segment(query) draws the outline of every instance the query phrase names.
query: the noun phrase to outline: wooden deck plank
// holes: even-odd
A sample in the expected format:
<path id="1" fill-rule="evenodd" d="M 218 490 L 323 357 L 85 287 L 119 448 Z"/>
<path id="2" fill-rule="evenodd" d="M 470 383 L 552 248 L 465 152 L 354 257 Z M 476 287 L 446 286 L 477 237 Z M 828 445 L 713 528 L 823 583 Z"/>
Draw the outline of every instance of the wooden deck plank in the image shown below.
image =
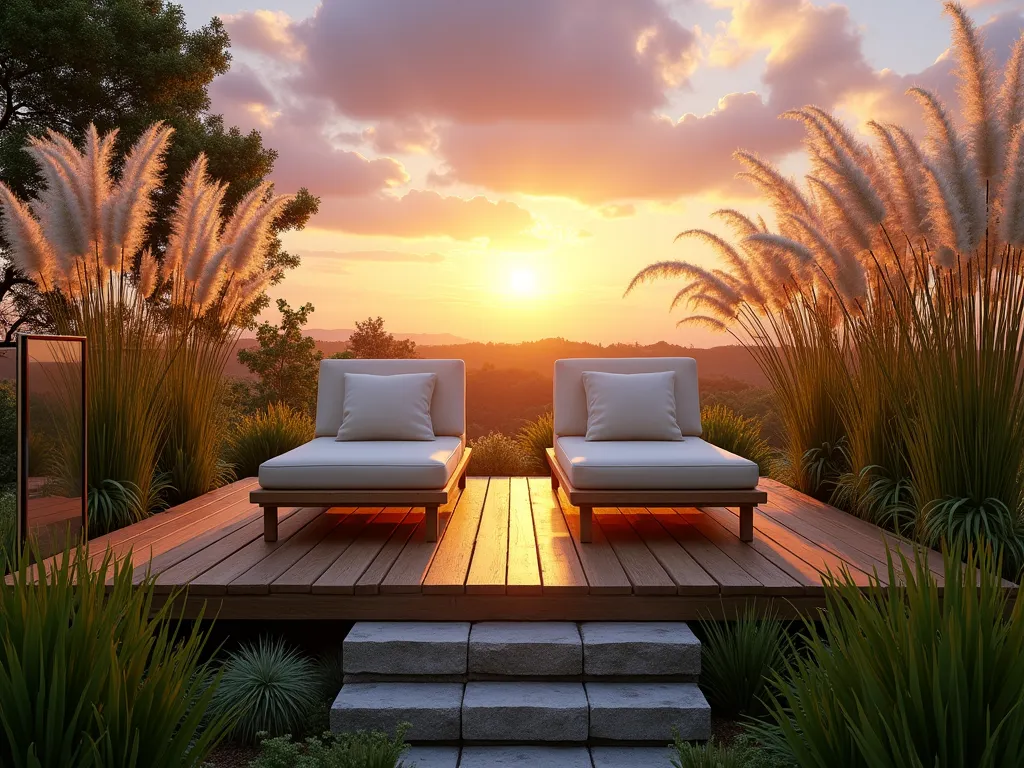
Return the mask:
<path id="1" fill-rule="evenodd" d="M 766 594 L 777 596 L 789 596 L 800 595 L 805 591 L 803 585 L 761 554 L 747 542 L 742 542 L 738 537 L 734 528 L 727 528 L 706 515 L 702 510 L 684 508 L 674 510 L 677 514 L 683 517 L 728 556 L 762 585 Z"/>
<path id="2" fill-rule="evenodd" d="M 381 550 L 397 527 L 409 513 L 411 509 L 381 509 L 360 532 L 358 537 L 330 567 L 312 584 L 311 592 L 325 594 L 354 594 L 356 584 Z"/>
<path id="3" fill-rule="evenodd" d="M 654 508 L 648 511 L 663 527 L 719 585 L 722 596 L 740 595 L 765 595 L 765 587 L 683 517 L 676 514 L 674 510 Z"/>
<path id="4" fill-rule="evenodd" d="M 541 579 L 529 484 L 525 477 L 514 477 L 510 482 L 508 565 L 506 583 L 506 593 L 511 594 L 529 595 L 542 593 Z"/>
<path id="5" fill-rule="evenodd" d="M 199 595 L 223 595 L 229 593 L 232 582 L 269 557 L 274 551 L 287 545 L 304 528 L 325 515 L 322 509 L 314 507 L 296 509 L 294 514 L 280 512 L 279 539 L 274 542 L 266 542 L 263 537 L 262 513 L 258 512 L 257 519 L 251 524 L 259 533 L 252 541 L 212 567 L 191 579 L 188 586 L 190 594 Z M 255 591 L 255 594 L 265 594 L 268 590 L 264 587 Z M 245 590 L 240 590 L 237 594 L 242 594 Z"/>
<path id="6" fill-rule="evenodd" d="M 632 593 L 639 595 L 677 594 L 677 585 L 665 570 L 619 509 L 617 514 L 606 514 L 597 518 L 604 534 L 611 545 L 621 565 L 632 585 Z"/>
<path id="7" fill-rule="evenodd" d="M 293 565 L 270 584 L 270 591 L 280 593 L 311 593 L 311 586 L 357 539 L 367 524 L 379 513 L 379 509 L 357 508 L 341 518 L 340 522 Z"/>
<path id="8" fill-rule="evenodd" d="M 254 541 L 263 537 L 262 515 L 258 507 L 252 514 L 246 517 L 243 525 L 219 529 L 220 537 L 169 567 L 160 569 L 156 577 L 155 582 L 157 592 L 170 591 L 176 586 L 187 585 L 193 580 L 225 560 L 230 560 L 240 550 Z M 297 530 L 303 523 L 322 513 L 321 509 L 288 509 L 280 515 L 281 527 L 286 522 L 293 520 L 287 531 Z M 176 553 L 180 549 L 186 549 L 187 545 L 176 549 L 166 554 Z"/>
<path id="9" fill-rule="evenodd" d="M 529 478 L 528 482 L 542 586 L 542 595 L 575 595 L 588 594 L 589 588 L 585 573 L 567 526 L 558 500 L 547 478 Z"/>
<path id="10" fill-rule="evenodd" d="M 287 539 L 282 539 L 279 535 L 276 547 L 255 547 L 251 553 L 252 558 L 262 553 L 263 556 L 242 573 L 234 577 L 227 585 L 228 594 L 247 595 L 269 594 L 271 584 L 304 557 L 346 518 L 345 514 L 334 510 L 320 514 L 296 531 Z"/>
<path id="11" fill-rule="evenodd" d="M 466 582 L 465 588 L 466 594 L 504 594 L 507 575 L 509 535 L 510 499 L 510 479 L 506 477 L 491 477 L 489 482 Z"/>
<path id="12" fill-rule="evenodd" d="M 424 514 L 423 510 L 414 509 L 412 516 L 419 515 L 420 521 L 393 565 L 380 585 L 379 592 L 383 594 L 416 594 L 422 592 L 422 584 L 427 574 L 437 548 L 437 543 L 426 541 Z M 441 507 L 439 511 L 439 538 L 443 539 L 452 515 L 463 497 L 460 495 L 448 504 Z"/>
<path id="13" fill-rule="evenodd" d="M 469 570 L 488 487 L 488 478 L 475 477 L 467 479 L 467 486 L 453 512 L 443 536 L 438 543 L 420 588 L 424 594 L 460 594 L 465 592 L 465 581 Z"/>
<path id="14" fill-rule="evenodd" d="M 594 523 L 591 542 L 583 544 L 580 539 L 580 524 L 578 508 L 572 505 L 562 491 L 559 489 L 558 500 L 569 531 L 588 582 L 588 594 L 602 594 L 611 595 L 632 594 L 632 586 L 616 555 L 599 524 L 598 513 L 618 514 L 617 510 L 593 510 Z"/>
<path id="15" fill-rule="evenodd" d="M 361 595 L 370 595 L 379 594 L 380 586 L 398 559 L 410 538 L 418 527 L 423 521 L 424 515 L 423 511 L 410 510 L 401 523 L 398 524 L 392 534 L 369 566 L 356 583 L 354 589 L 354 594 Z"/>
<path id="16" fill-rule="evenodd" d="M 643 508 L 622 510 L 625 518 L 644 541 L 666 572 L 676 584 L 676 593 L 682 595 L 706 595 L 719 593 L 719 585 L 675 539 L 668 534 L 658 521 Z"/>
<path id="17" fill-rule="evenodd" d="M 844 569 L 849 572 L 855 584 L 860 587 L 869 586 L 869 577 L 864 571 L 846 562 L 826 549 L 816 545 L 767 517 L 762 513 L 755 511 L 754 519 L 755 539 L 759 534 L 772 539 L 791 553 L 803 560 L 823 574 L 830 571 L 837 575 Z M 736 514 L 731 510 L 727 510 L 731 514 Z"/>

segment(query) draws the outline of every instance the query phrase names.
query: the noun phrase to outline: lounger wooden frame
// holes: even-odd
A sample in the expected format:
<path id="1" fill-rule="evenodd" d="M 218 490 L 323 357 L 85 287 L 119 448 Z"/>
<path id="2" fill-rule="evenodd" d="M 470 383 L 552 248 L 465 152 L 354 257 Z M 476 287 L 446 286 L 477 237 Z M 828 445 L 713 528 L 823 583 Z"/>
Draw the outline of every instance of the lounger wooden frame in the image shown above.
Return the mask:
<path id="1" fill-rule="evenodd" d="M 759 504 L 767 502 L 767 492 L 760 487 L 750 490 L 617 490 L 586 490 L 573 487 L 555 455 L 553 448 L 548 448 L 545 453 L 551 469 L 551 481 L 553 490 L 561 487 L 571 504 L 580 509 L 580 542 L 592 541 L 592 519 L 594 507 L 697 507 L 704 506 L 727 507 L 739 507 L 739 539 L 744 542 L 753 542 L 753 510 Z"/>
<path id="2" fill-rule="evenodd" d="M 258 489 L 250 492 L 250 502 L 264 508 L 264 540 L 272 543 L 278 539 L 278 508 L 283 507 L 417 507 L 424 507 L 426 515 L 425 541 L 436 542 L 438 535 L 438 510 L 440 506 L 447 504 L 456 488 L 462 489 L 466 488 L 466 475 L 472 449 L 467 447 L 446 486 L 441 489 L 390 489 L 386 490 L 358 489 L 344 490 L 314 489 L 292 490 Z"/>

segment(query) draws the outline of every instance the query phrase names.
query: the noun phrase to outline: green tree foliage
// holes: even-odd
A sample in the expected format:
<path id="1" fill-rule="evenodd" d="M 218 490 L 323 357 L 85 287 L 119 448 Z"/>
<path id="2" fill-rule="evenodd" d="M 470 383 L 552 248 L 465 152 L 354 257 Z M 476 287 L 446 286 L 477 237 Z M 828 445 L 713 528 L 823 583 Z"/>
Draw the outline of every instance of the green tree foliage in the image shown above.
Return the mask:
<path id="1" fill-rule="evenodd" d="M 79 142 L 90 122 L 102 131 L 118 128 L 119 157 L 153 121 L 164 120 L 176 130 L 167 162 L 167 180 L 157 198 L 156 223 L 151 229 L 150 244 L 159 254 L 169 234 L 170 209 L 185 171 L 201 150 L 208 154 L 210 175 L 230 185 L 225 201 L 227 211 L 271 172 L 278 153 L 264 146 L 258 130 L 244 134 L 236 127 L 226 127 L 221 116 L 209 114 L 208 86 L 216 76 L 227 71 L 231 60 L 228 35 L 218 17 L 196 30 L 188 30 L 182 7 L 162 0 L 5 0 L 0 3 L 0 178 L 22 197 L 31 197 L 42 182 L 32 161 L 22 149 L 28 137 L 52 128 Z M 23 323 L 45 326 L 45 319 L 23 274 L 5 271 L 0 282 L 0 332 L 8 336 Z M 318 200 L 303 189 L 275 224 L 275 233 L 302 227 L 318 207 Z M 279 272 L 298 265 L 298 257 L 286 253 L 278 240 L 268 250 L 267 263 Z M 0 260 L 6 256 L 0 241 Z"/>
<path id="2" fill-rule="evenodd" d="M 375 319 L 369 318 L 365 321 L 355 321 L 356 329 L 348 340 L 349 350 L 354 358 L 371 359 L 401 359 L 417 357 L 416 346 L 413 341 L 396 339 L 393 334 L 384 331 L 384 320 L 379 316 Z"/>
<path id="3" fill-rule="evenodd" d="M 310 302 L 293 311 L 284 299 L 278 299 L 277 306 L 281 316 L 280 326 L 265 322 L 257 328 L 258 347 L 238 351 L 238 360 L 259 377 L 254 392 L 259 407 L 275 403 L 284 404 L 300 412 L 313 413 L 315 409 L 319 364 L 323 356 L 312 337 L 303 335 L 302 330 L 314 308 Z"/>

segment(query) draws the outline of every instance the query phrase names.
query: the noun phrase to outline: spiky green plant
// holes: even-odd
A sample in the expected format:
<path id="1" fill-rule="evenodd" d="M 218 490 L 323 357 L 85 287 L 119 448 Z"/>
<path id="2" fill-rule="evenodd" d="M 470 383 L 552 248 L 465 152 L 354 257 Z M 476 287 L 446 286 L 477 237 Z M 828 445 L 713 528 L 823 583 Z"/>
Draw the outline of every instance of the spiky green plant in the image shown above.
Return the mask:
<path id="1" fill-rule="evenodd" d="M 404 735 L 408 729 L 408 724 L 399 725 L 394 738 L 383 732 L 359 732 L 351 734 L 333 734 L 326 732 L 320 737 L 310 737 L 301 743 L 294 742 L 290 736 L 263 739 L 260 746 L 260 754 L 252 764 L 252 768 L 404 768 L 407 764 L 400 760 L 409 747 L 404 742 Z"/>
<path id="2" fill-rule="evenodd" d="M 700 629 L 703 636 L 700 685 L 716 715 L 735 717 L 743 715 L 761 715 L 764 711 L 763 698 L 773 677 L 785 667 L 789 643 L 784 624 L 774 615 L 759 617 L 751 604 L 734 621 L 726 622 L 711 621 L 701 622 Z"/>
<path id="3" fill-rule="evenodd" d="M 84 548 L 64 551 L 40 583 L 28 562 L 39 554 L 32 551 L 22 558 L 13 583 L 0 582 L 0 750 L 0 764 L 14 768 L 107 768 L 200 767 L 233 723 L 234 711 L 224 711 L 208 717 L 206 711 L 221 681 L 203 657 L 205 636 L 199 620 L 186 629 L 173 616 L 174 593 L 157 608 L 153 580 L 134 585 L 131 560 L 117 561 L 108 551 L 94 569 Z"/>
<path id="4" fill-rule="evenodd" d="M 225 458 L 226 462 L 232 466 L 237 477 L 251 477 L 257 475 L 261 463 L 310 441 L 314 434 L 314 422 L 310 416 L 283 404 L 273 403 L 255 414 L 243 417 L 228 436 Z"/>
<path id="5" fill-rule="evenodd" d="M 120 482 L 110 479 L 105 479 L 89 488 L 87 499 L 88 524 L 90 537 L 104 534 L 139 521 L 146 516 L 147 509 L 140 495 L 139 488 L 129 481 Z"/>
<path id="6" fill-rule="evenodd" d="M 535 419 L 526 423 L 520 430 L 517 437 L 519 443 L 530 459 L 528 466 L 528 471 L 533 474 L 547 474 L 549 470 L 546 458 L 546 450 L 553 447 L 553 413 L 548 411 Z"/>
<path id="7" fill-rule="evenodd" d="M 758 419 L 742 416 L 723 404 L 701 407 L 702 439 L 723 449 L 757 463 L 761 474 L 767 474 L 773 457 L 772 449 L 762 436 L 761 424 Z"/>
<path id="8" fill-rule="evenodd" d="M 472 452 L 467 473 L 476 476 L 519 476 L 525 474 L 531 465 L 532 457 L 517 440 L 500 432 L 492 432 L 471 442 Z"/>
<path id="9" fill-rule="evenodd" d="M 758 728 L 758 735 L 770 749 L 790 753 L 799 766 L 865 768 L 955 766 L 969 765 L 984 768 L 1015 764 L 1024 749 L 1024 658 L 1019 650 L 1024 642 L 1024 601 L 1009 598 L 998 575 L 999 563 L 990 553 L 970 551 L 963 565 L 961 552 L 944 554 L 944 585 L 941 591 L 924 555 L 918 552 L 914 562 L 889 554 L 887 585 L 874 578 L 868 590 L 858 588 L 849 574 L 827 576 L 824 581 L 826 609 L 815 617 L 821 628 L 808 620 L 802 638 L 805 648 L 793 656 L 767 699 L 773 726 Z"/>
<path id="10" fill-rule="evenodd" d="M 746 768 L 747 764 L 745 752 L 732 746 L 723 745 L 713 740 L 703 744 L 696 744 L 684 741 L 680 737 L 677 731 L 674 736 L 670 761 L 673 768 Z"/>
<path id="11" fill-rule="evenodd" d="M 264 732 L 274 736 L 303 733 L 307 730 L 308 717 L 318 703 L 318 693 L 316 667 L 312 661 L 282 639 L 262 637 L 257 643 L 245 645 L 229 655 L 224 664 L 221 684 L 210 706 L 211 713 L 217 715 L 238 710 L 241 714 L 231 734 L 233 738 L 245 743 L 256 743 L 258 733 Z"/>

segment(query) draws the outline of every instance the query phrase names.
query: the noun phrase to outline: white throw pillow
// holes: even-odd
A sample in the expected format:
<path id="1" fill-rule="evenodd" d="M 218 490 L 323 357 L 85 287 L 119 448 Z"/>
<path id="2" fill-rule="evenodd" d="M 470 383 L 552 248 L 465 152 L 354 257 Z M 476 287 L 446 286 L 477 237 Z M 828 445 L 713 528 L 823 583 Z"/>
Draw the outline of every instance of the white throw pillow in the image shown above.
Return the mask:
<path id="1" fill-rule="evenodd" d="M 586 441 L 679 441 L 683 439 L 677 420 L 675 396 L 675 375 L 673 371 L 629 374 L 584 371 L 582 375 L 588 407 Z"/>
<path id="2" fill-rule="evenodd" d="M 430 441 L 435 439 L 430 412 L 432 397 L 437 378 L 435 373 L 416 373 L 385 375 L 346 373 L 344 378 L 343 418 L 336 439 L 340 441 L 380 441 L 393 440 Z"/>

